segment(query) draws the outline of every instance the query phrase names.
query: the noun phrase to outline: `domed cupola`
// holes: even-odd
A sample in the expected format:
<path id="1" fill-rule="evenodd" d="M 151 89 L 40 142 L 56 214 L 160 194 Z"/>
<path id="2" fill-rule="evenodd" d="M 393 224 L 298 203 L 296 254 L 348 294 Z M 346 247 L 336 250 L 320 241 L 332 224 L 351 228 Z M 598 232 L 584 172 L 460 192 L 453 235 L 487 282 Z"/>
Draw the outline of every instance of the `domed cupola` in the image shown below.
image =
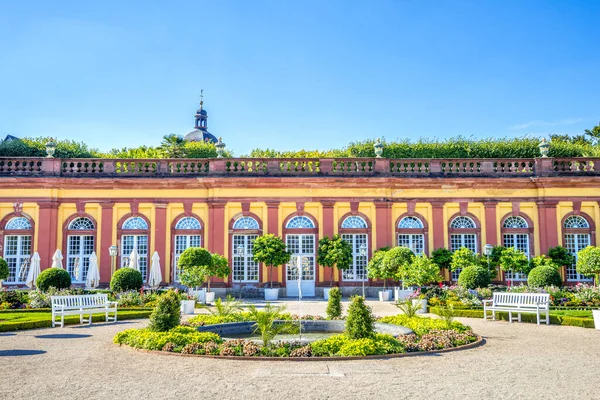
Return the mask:
<path id="1" fill-rule="evenodd" d="M 194 130 L 185 135 L 184 140 L 192 142 L 204 142 L 217 143 L 217 138 L 207 131 L 207 117 L 208 119 L 207 111 L 203 109 L 203 90 L 201 90 L 201 95 L 200 108 L 196 111 L 195 118 L 195 123 Z"/>

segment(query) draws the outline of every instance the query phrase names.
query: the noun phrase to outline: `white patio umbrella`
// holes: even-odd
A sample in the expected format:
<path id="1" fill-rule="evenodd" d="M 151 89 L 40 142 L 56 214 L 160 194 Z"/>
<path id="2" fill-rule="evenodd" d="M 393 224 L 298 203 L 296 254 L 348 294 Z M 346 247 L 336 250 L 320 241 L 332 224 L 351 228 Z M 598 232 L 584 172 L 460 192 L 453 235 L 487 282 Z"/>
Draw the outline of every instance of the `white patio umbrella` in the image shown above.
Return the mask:
<path id="1" fill-rule="evenodd" d="M 35 286 L 37 278 L 41 271 L 40 263 L 41 259 L 38 252 L 35 252 L 31 259 L 31 262 L 26 281 L 26 285 L 31 289 Z"/>
<path id="2" fill-rule="evenodd" d="M 63 256 L 60 250 L 61 249 L 57 249 L 52 258 L 52 267 L 54 268 L 58 268 L 63 269 L 62 260 L 63 260 Z"/>
<path id="3" fill-rule="evenodd" d="M 129 263 L 128 267 L 136 270 L 141 272 L 139 266 L 139 256 L 137 250 L 134 248 L 130 254 L 129 259 Z"/>
<path id="4" fill-rule="evenodd" d="M 96 253 L 93 251 L 89 258 L 89 265 L 86 280 L 86 288 L 95 288 L 99 285 L 100 277 L 98 265 L 98 259 Z"/>
<path id="5" fill-rule="evenodd" d="M 147 282 L 149 286 L 153 289 L 157 289 L 162 281 L 162 275 L 160 265 L 160 257 L 156 251 L 153 253 L 151 266 Z"/>

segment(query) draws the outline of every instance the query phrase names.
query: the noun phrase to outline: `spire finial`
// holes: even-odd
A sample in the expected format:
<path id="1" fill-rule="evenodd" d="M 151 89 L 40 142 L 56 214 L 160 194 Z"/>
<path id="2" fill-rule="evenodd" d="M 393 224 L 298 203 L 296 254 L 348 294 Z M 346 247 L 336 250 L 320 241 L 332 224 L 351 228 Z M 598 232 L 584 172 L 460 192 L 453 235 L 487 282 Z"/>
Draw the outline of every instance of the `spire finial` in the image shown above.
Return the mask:
<path id="1" fill-rule="evenodd" d="M 201 89 L 201 93 L 200 98 L 201 98 L 200 103 L 200 108 L 202 111 L 203 107 L 203 89 Z"/>

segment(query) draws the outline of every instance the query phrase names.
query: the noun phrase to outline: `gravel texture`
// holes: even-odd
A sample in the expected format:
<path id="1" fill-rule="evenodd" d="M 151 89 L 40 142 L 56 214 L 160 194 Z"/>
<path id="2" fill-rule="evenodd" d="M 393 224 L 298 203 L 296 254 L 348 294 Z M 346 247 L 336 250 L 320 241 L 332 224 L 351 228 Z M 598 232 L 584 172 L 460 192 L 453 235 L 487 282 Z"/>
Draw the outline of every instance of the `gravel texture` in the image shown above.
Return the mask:
<path id="1" fill-rule="evenodd" d="M 566 326 L 538 326 L 534 324 L 498 322 L 458 318 L 486 339 L 486 344 L 473 349 L 434 355 L 383 360 L 301 362 L 236 361 L 150 354 L 114 345 L 111 338 L 119 331 L 146 326 L 147 320 L 125 321 L 114 324 L 95 323 L 91 327 L 83 326 L 0 333 L 0 399 L 20 398 L 119 399 L 143 398 L 288 399 L 367 399 L 371 398 L 420 399 L 600 399 L 600 331 Z M 326 302 L 312 301 L 302 303 L 304 313 L 324 314 Z M 369 302 L 377 315 L 397 314 L 397 309 L 389 303 Z M 289 302 L 288 312 L 296 313 L 299 305 Z"/>

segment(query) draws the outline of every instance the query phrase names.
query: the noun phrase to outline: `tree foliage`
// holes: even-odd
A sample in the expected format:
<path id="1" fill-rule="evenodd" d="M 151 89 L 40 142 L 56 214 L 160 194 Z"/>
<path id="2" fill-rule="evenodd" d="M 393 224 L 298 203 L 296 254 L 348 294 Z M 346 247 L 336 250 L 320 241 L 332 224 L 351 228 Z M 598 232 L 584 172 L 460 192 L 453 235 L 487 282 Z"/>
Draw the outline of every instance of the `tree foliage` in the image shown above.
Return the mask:
<path id="1" fill-rule="evenodd" d="M 317 256 L 317 262 L 320 266 L 334 268 L 332 267 L 337 267 L 338 269 L 345 270 L 351 267 L 353 259 L 352 249 L 352 245 L 343 239 L 340 235 L 336 234 L 331 239 L 327 236 L 319 240 Z M 330 286 L 333 286 L 333 272 L 331 276 Z"/>
<path id="2" fill-rule="evenodd" d="M 452 252 L 445 248 L 438 248 L 432 252 L 432 261 L 441 268 L 445 268 L 449 269 L 452 259 Z"/>
<path id="3" fill-rule="evenodd" d="M 372 273 L 375 278 L 384 279 L 384 289 L 386 286 L 387 279 L 392 279 L 397 278 L 401 267 L 405 264 L 409 264 L 412 263 L 415 257 L 413 252 L 409 248 L 400 246 L 399 247 L 395 247 L 385 252 L 382 261 Z"/>
<path id="4" fill-rule="evenodd" d="M 476 254 L 471 250 L 465 247 L 461 247 L 452 254 L 450 266 L 450 270 L 453 271 L 460 269 L 463 269 L 469 266 L 479 264 L 479 260 Z"/>
<path id="5" fill-rule="evenodd" d="M 519 273 L 527 273 L 528 271 L 529 261 L 527 257 L 523 252 L 512 247 L 504 249 L 501 254 L 500 259 L 500 266 L 502 270 L 506 272 Z"/>
<path id="6" fill-rule="evenodd" d="M 286 246 L 282 239 L 272 234 L 268 234 L 258 237 L 253 244 L 253 259 L 255 262 L 264 263 L 267 267 L 275 268 L 280 266 L 289 262 L 291 257 L 291 253 L 287 251 Z M 272 272 L 269 270 L 271 288 L 273 287 Z"/>
<path id="7" fill-rule="evenodd" d="M 439 266 L 430 259 L 424 255 L 421 255 L 414 257 L 409 261 L 404 262 L 399 268 L 396 277 L 403 282 L 403 285 L 410 286 L 422 286 L 429 283 L 436 282 L 440 282 L 442 279 Z"/>
<path id="8" fill-rule="evenodd" d="M 489 270 L 487 268 L 480 265 L 472 265 L 466 267 L 461 270 L 458 281 L 459 285 L 468 289 L 474 289 L 478 288 L 487 287 L 490 283 L 491 279 Z"/>
<path id="9" fill-rule="evenodd" d="M 0 258 L 0 281 L 8 279 L 8 278 L 10 274 L 9 268 L 7 262 L 2 258 Z"/>
<path id="10" fill-rule="evenodd" d="M 582 250 L 577 253 L 577 258 L 576 269 L 578 273 L 583 275 L 590 276 L 595 276 L 595 282 L 597 286 L 600 282 L 600 247 L 588 246 Z"/>
<path id="11" fill-rule="evenodd" d="M 572 254 L 565 248 L 561 246 L 558 246 L 549 248 L 548 253 L 548 257 L 558 266 L 570 266 L 574 263 L 574 258 Z"/>

